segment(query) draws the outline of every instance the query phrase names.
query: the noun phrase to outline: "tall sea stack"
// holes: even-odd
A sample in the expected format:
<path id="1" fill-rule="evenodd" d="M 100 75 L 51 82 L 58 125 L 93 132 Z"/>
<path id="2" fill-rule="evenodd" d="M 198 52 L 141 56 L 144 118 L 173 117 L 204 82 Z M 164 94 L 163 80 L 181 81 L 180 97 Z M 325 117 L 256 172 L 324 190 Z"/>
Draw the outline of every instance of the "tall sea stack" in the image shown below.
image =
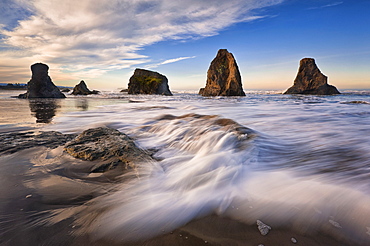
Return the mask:
<path id="1" fill-rule="evenodd" d="M 30 80 L 27 85 L 27 92 L 18 96 L 18 98 L 63 98 L 67 97 L 55 86 L 48 74 L 49 67 L 45 64 L 41 63 L 36 63 L 31 66 L 32 76 Z"/>
<path id="2" fill-rule="evenodd" d="M 207 78 L 206 87 L 200 89 L 199 94 L 203 96 L 245 96 L 242 86 L 241 77 L 236 61 L 232 53 L 230 53 L 225 49 L 220 49 L 215 57 L 211 63 L 207 73 Z"/>
<path id="3" fill-rule="evenodd" d="M 288 89 L 284 94 L 302 94 L 323 95 L 327 95 L 340 94 L 336 87 L 332 86 L 327 83 L 327 76 L 321 73 L 315 62 L 314 58 L 305 58 L 300 61 L 300 65 L 297 76 L 295 78 L 293 86 Z"/>
<path id="4" fill-rule="evenodd" d="M 157 72 L 137 68 L 134 72 L 129 81 L 128 88 L 128 94 L 156 94 L 163 95 L 172 96 L 171 92 L 168 85 L 168 81 L 167 77 Z"/>

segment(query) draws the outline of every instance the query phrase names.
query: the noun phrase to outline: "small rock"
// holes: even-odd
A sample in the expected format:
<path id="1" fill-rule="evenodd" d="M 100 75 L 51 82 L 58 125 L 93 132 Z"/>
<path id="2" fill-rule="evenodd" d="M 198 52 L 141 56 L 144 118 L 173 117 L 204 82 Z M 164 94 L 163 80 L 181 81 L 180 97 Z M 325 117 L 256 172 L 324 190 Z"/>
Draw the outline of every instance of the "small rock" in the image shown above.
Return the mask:
<path id="1" fill-rule="evenodd" d="M 338 228 L 342 228 L 340 224 L 339 223 L 335 221 L 330 219 L 329 222 L 331 224 L 335 227 Z"/>
<path id="2" fill-rule="evenodd" d="M 293 236 L 291 239 L 292 243 L 296 244 L 297 242 L 297 241 Z"/>
<path id="3" fill-rule="evenodd" d="M 32 196 L 32 194 L 30 194 L 25 197 L 27 198 L 31 198 Z"/>
<path id="4" fill-rule="evenodd" d="M 257 223 L 258 229 L 263 236 L 267 235 L 272 228 L 266 224 L 259 220 L 257 220 Z"/>
<path id="5" fill-rule="evenodd" d="M 85 82 L 82 80 L 83 81 L 79 81 L 81 82 L 75 86 L 73 90 L 72 95 L 84 95 L 97 94 L 100 92 L 95 90 L 91 91 L 89 90 Z"/>

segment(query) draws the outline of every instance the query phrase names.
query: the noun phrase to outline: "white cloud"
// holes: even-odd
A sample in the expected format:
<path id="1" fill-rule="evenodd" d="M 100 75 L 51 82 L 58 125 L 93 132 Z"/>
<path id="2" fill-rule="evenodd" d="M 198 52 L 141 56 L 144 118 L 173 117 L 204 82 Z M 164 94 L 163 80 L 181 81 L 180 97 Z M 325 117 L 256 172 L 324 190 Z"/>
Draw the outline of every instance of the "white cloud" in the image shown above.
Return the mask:
<path id="1" fill-rule="evenodd" d="M 320 9 L 330 7 L 332 7 L 343 4 L 344 2 L 342 1 L 340 2 L 336 2 L 324 5 L 318 7 L 314 7 L 308 8 L 312 10 L 315 9 Z"/>
<path id="2" fill-rule="evenodd" d="M 190 57 L 182 57 L 171 59 L 169 59 L 161 63 L 160 64 L 162 65 L 172 63 L 183 60 L 187 59 L 191 59 L 196 57 L 194 56 Z"/>
<path id="3" fill-rule="evenodd" d="M 177 62 L 182 60 L 191 59 L 195 58 L 197 56 L 193 56 L 189 57 L 180 57 L 166 60 L 162 62 L 154 64 L 148 65 L 147 64 L 146 68 L 155 68 L 161 65 L 163 65 Z"/>
<path id="4" fill-rule="evenodd" d="M 192 0 L 93 0 L 12 0 L 6 0 L 8 7 L 3 9 L 5 16 L 12 16 L 12 25 L 0 18 L 0 33 L 4 38 L 0 42 L 0 46 L 23 53 L 25 61 L 44 62 L 61 70 L 67 70 L 71 72 L 87 73 L 90 69 L 94 75 L 107 71 L 131 67 L 131 66 L 150 62 L 150 58 L 140 54 L 140 50 L 146 46 L 165 40 L 180 40 L 217 35 L 219 31 L 235 23 L 262 18 L 264 17 L 253 15 L 253 10 L 280 3 L 284 0 L 210 0 L 206 1 Z M 9 56 L 0 55 L 1 63 L 6 64 Z M 189 57 L 182 57 L 166 61 L 162 64 L 178 61 Z M 18 22 L 14 25 L 15 13 L 19 13 Z M 11 58 L 24 59 L 20 56 L 12 55 Z"/>

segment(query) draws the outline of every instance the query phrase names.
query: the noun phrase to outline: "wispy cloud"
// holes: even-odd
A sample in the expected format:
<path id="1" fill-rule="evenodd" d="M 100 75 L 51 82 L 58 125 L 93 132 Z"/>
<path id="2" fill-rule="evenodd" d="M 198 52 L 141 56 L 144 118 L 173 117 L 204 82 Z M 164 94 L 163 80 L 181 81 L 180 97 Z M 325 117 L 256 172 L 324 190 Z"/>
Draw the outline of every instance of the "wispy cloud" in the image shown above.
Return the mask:
<path id="1" fill-rule="evenodd" d="M 194 56 L 190 57 L 182 57 L 171 59 L 169 59 L 159 64 L 162 65 L 172 63 L 187 59 L 191 59 L 196 57 L 197 56 Z"/>
<path id="2" fill-rule="evenodd" d="M 180 57 L 166 60 L 162 62 L 149 65 L 146 66 L 146 68 L 155 68 L 161 65 L 163 65 L 177 62 L 182 60 L 191 59 L 195 58 L 197 56 L 192 56 L 190 57 Z"/>
<path id="3" fill-rule="evenodd" d="M 336 2 L 320 6 L 316 7 L 314 7 L 308 8 L 311 10 L 316 9 L 320 9 L 325 8 L 332 7 L 343 4 L 344 2 L 342 1 L 340 2 Z"/>
<path id="4" fill-rule="evenodd" d="M 10 59 L 16 59 L 22 64 L 42 61 L 51 65 L 60 71 L 65 71 L 79 73 L 101 74 L 107 71 L 126 68 L 136 65 L 150 62 L 150 57 L 140 54 L 141 49 L 157 42 L 168 40 L 185 40 L 216 35 L 222 30 L 235 23 L 263 18 L 253 14 L 254 10 L 280 3 L 285 0 L 211 0 L 207 1 L 191 0 L 140 0 L 136 1 L 128 0 L 78 0 L 5 0 L 1 8 L 0 30 L 0 49 L 7 49 L 7 54 L 0 53 L 0 66 L 7 64 Z M 192 57 L 182 57 L 165 61 L 164 65 Z"/>

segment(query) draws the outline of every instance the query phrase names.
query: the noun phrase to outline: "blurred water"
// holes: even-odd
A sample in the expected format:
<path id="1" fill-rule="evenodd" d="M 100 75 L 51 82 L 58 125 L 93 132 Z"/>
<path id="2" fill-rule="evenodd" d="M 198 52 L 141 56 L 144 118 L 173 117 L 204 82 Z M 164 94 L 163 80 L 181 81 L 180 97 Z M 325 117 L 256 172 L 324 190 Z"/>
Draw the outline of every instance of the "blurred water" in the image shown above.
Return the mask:
<path id="1" fill-rule="evenodd" d="M 313 229 L 366 246 L 370 239 L 370 132 L 370 91 L 350 91 L 334 96 L 313 96 L 285 95 L 272 91 L 247 91 L 246 97 L 228 97 L 203 98 L 195 93 L 179 92 L 170 97 L 150 95 L 130 95 L 107 92 L 95 97 L 70 97 L 52 105 L 44 103 L 34 105 L 26 100 L 0 98 L 2 112 L 7 109 L 3 104 L 23 105 L 24 111 L 38 119 L 37 109 L 55 111 L 49 121 L 22 123 L 22 126 L 35 127 L 41 130 L 54 130 L 66 133 L 78 133 L 91 127 L 106 126 L 115 128 L 131 136 L 143 148 L 157 150 L 156 156 L 160 161 L 141 165 L 137 172 L 140 178 L 114 186 L 114 191 L 96 197 L 84 207 L 76 206 L 65 215 L 59 210 L 50 213 L 43 223 L 55 223 L 73 215 L 78 218 L 76 223 L 81 234 L 90 234 L 97 238 L 131 241 L 153 237 L 164 231 L 171 231 L 193 220 L 213 213 L 249 224 L 261 220 L 273 227 L 292 227 L 309 235 Z M 42 163 L 52 172 L 54 166 L 64 165 L 55 155 L 39 158 L 34 163 Z M 59 189 L 84 186 L 79 182 L 60 183 Z M 3 123 L 3 128 L 20 125 L 18 119 Z M 30 185 L 41 193 L 46 188 L 41 185 Z M 48 185 L 49 193 L 55 195 L 54 189 Z"/>

